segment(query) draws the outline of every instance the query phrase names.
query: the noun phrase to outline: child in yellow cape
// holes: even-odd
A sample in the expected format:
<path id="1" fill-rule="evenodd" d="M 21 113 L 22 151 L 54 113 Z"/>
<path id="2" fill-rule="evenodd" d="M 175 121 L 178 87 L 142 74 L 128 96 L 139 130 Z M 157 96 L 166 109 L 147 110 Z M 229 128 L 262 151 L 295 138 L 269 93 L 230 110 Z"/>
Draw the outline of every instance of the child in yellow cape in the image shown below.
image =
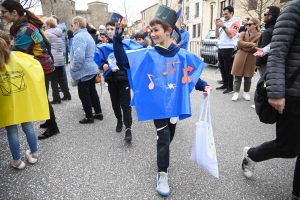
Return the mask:
<path id="1" fill-rule="evenodd" d="M 11 163 L 12 167 L 19 169 L 24 169 L 26 165 L 20 158 L 20 146 L 18 136 L 18 130 L 17 125 L 21 124 L 23 130 L 26 135 L 30 150 L 25 151 L 25 156 L 29 163 L 33 164 L 37 162 L 38 158 L 37 138 L 33 126 L 32 122 L 49 119 L 49 114 L 48 103 L 45 89 L 43 69 L 39 62 L 33 56 L 20 52 L 10 52 L 10 38 L 5 32 L 0 31 L 0 57 L 0 118 L 0 127 L 6 127 L 9 146 L 12 154 L 13 160 Z"/>

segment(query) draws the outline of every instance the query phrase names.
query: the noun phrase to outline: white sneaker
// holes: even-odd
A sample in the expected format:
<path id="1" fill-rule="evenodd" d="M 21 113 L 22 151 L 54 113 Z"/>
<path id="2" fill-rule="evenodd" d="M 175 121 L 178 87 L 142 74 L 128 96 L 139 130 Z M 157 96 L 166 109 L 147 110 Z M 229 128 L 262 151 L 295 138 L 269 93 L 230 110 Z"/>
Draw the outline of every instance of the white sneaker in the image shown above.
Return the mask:
<path id="1" fill-rule="evenodd" d="M 29 163 L 33 164 L 37 163 L 38 159 L 38 157 L 36 156 L 32 156 L 31 152 L 29 151 L 31 150 L 26 150 L 25 155 L 25 156 L 27 159 Z"/>
<path id="2" fill-rule="evenodd" d="M 26 165 L 23 161 L 21 161 L 16 165 L 15 166 L 12 160 L 11 165 L 13 168 L 22 170 L 23 169 L 27 166 Z"/>
<path id="3" fill-rule="evenodd" d="M 255 109 L 255 105 L 251 105 L 252 108 Z"/>
<path id="4" fill-rule="evenodd" d="M 248 178 L 251 178 L 253 176 L 254 170 L 255 162 L 253 161 L 249 158 L 247 153 L 250 148 L 251 147 L 244 147 L 243 153 L 242 164 L 243 175 Z"/>
<path id="5" fill-rule="evenodd" d="M 243 94 L 243 98 L 248 101 L 250 101 L 250 96 L 248 92 L 244 92 Z"/>
<path id="6" fill-rule="evenodd" d="M 168 183 L 168 173 L 162 172 L 158 172 L 157 177 L 157 191 L 160 195 L 164 196 L 168 196 L 170 193 L 170 189 Z"/>
<path id="7" fill-rule="evenodd" d="M 230 100 L 234 101 L 237 101 L 239 98 L 239 93 L 235 92 L 233 95 L 232 99 Z"/>
<path id="8" fill-rule="evenodd" d="M 108 84 L 106 82 L 104 83 L 105 87 L 108 87 Z"/>

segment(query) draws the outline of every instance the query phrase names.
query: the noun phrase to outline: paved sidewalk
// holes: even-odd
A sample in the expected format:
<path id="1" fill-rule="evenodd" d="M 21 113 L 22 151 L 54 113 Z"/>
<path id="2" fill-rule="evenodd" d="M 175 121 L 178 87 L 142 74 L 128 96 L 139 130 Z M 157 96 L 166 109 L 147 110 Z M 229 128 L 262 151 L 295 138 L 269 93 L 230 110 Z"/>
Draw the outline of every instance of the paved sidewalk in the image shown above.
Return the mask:
<path id="1" fill-rule="evenodd" d="M 174 139 L 171 145 L 171 153 L 169 179 L 172 194 L 167 198 L 160 197 L 155 190 L 156 186 L 156 136 L 153 121 L 138 123 L 135 112 L 133 108 L 133 140 L 131 145 L 124 142 L 124 132 L 118 133 L 114 132 L 116 121 L 111 106 L 107 87 L 103 87 L 103 92 L 100 98 L 104 116 L 104 121 L 95 120 L 95 124 L 79 124 L 78 121 L 84 117 L 77 91 L 77 88 L 71 87 L 72 100 L 54 106 L 61 134 L 39 142 L 40 157 L 38 163 L 34 165 L 27 164 L 25 170 L 19 171 L 13 169 L 8 165 L 12 159 L 4 130 L 0 128 L 0 199 L 102 199 L 131 199 L 136 200 L 164 199 L 235 200 L 258 200 L 262 199 L 273 200 L 279 200 L 284 199 L 291 193 L 295 159 L 275 159 L 260 163 L 256 165 L 255 175 L 251 181 L 244 178 L 241 172 L 241 161 L 243 146 L 255 146 L 275 138 L 275 126 L 262 124 L 251 107 L 253 103 L 253 90 L 251 94 L 251 102 L 240 99 L 236 102 L 231 101 L 232 94 L 224 94 L 220 91 L 214 90 L 211 98 L 212 120 L 214 130 L 220 174 L 220 178 L 216 179 L 209 175 L 189 160 L 199 108 L 203 92 L 193 91 L 191 96 L 193 116 L 186 120 L 179 122 Z M 216 80 L 220 79 L 220 73 L 215 74 L 216 67 L 207 66 L 202 76 L 213 88 L 218 87 Z M 25 160 L 24 152 L 28 147 L 24 134 L 20 132 L 22 159 Z M 38 128 L 40 123 L 35 123 L 36 134 L 41 134 L 43 130 Z M 253 79 L 253 86 L 257 81 L 259 76 L 255 75 Z"/>

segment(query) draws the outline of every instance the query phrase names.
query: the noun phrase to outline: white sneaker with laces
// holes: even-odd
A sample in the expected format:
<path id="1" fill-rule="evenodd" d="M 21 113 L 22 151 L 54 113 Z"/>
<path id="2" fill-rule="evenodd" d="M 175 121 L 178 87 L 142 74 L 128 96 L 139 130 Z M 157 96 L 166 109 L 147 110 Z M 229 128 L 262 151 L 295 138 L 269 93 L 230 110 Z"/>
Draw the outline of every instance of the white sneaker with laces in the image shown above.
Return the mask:
<path id="1" fill-rule="evenodd" d="M 239 98 L 239 93 L 235 92 L 233 95 L 232 99 L 230 100 L 234 101 L 237 101 Z"/>
<path id="2" fill-rule="evenodd" d="M 27 159 L 29 163 L 33 164 L 37 163 L 38 159 L 38 157 L 36 156 L 32 156 L 31 152 L 29 151 L 31 150 L 26 150 L 25 155 L 25 156 Z"/>
<path id="3" fill-rule="evenodd" d="M 170 193 L 170 189 L 168 183 L 168 173 L 162 172 L 158 172 L 157 177 L 157 191 L 160 195 L 164 196 L 168 196 Z"/>
<path id="4" fill-rule="evenodd" d="M 248 92 L 244 92 L 243 94 L 243 98 L 248 101 L 250 101 L 250 96 Z"/>
<path id="5" fill-rule="evenodd" d="M 244 147 L 243 154 L 242 163 L 242 167 L 243 173 L 245 177 L 250 178 L 253 176 L 254 170 L 255 162 L 253 161 L 249 158 L 247 153 L 250 148 L 251 147 Z"/>

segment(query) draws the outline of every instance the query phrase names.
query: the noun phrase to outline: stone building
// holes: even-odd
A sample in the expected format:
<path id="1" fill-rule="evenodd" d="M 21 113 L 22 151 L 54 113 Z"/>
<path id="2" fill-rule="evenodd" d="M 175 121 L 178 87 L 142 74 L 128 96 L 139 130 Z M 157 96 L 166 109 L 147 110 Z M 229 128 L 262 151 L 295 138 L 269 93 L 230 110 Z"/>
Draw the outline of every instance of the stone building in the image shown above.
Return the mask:
<path id="1" fill-rule="evenodd" d="M 109 20 L 110 16 L 108 10 L 108 4 L 97 0 L 93 2 L 88 3 L 88 9 L 86 10 L 76 10 L 75 7 L 76 2 L 72 0 L 41 0 L 41 2 L 43 14 L 45 16 L 57 15 L 60 19 L 61 22 L 65 22 L 67 26 L 68 29 L 71 29 L 71 25 L 72 19 L 76 16 L 81 16 L 87 19 L 88 23 L 89 21 L 98 31 L 98 27 L 102 24 L 104 24 Z"/>

